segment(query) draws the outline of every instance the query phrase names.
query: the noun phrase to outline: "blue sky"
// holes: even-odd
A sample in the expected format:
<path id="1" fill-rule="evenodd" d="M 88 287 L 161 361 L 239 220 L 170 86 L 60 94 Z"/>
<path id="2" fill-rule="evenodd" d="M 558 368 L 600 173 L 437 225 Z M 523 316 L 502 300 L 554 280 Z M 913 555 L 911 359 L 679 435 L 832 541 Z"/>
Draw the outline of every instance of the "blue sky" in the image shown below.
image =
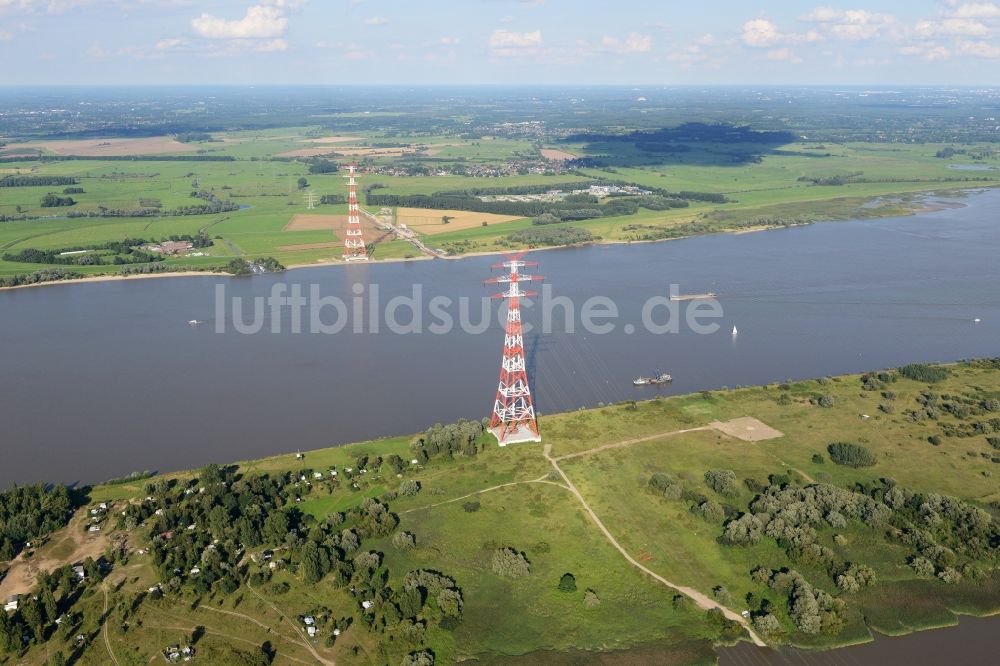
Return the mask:
<path id="1" fill-rule="evenodd" d="M 761 1 L 577 0 L 0 0 L 0 84 L 117 83 L 348 84 L 352 83 L 475 84 L 919 84 L 1000 85 L 1000 3 L 988 1 L 936 0 L 865 0 L 845 3 Z"/>

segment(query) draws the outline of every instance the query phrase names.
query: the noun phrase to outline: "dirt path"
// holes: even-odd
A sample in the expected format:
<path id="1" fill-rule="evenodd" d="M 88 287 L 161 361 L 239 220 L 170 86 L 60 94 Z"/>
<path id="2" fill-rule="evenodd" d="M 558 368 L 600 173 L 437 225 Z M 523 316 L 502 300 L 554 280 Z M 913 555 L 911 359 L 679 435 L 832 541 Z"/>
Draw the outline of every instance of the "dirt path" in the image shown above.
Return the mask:
<path id="1" fill-rule="evenodd" d="M 104 600 L 102 616 L 104 618 L 102 624 L 102 634 L 104 642 L 112 661 L 116 666 L 120 666 L 112 648 L 108 632 L 108 621 L 107 616 L 109 596 L 108 595 L 107 583 L 105 581 L 102 585 L 104 596 Z"/>
<path id="2" fill-rule="evenodd" d="M 295 630 L 302 640 L 302 644 L 312 655 L 318 662 L 327 666 L 336 666 L 336 662 L 331 659 L 326 659 L 319 654 L 312 645 L 302 630 L 298 627 L 296 623 L 289 619 L 280 609 L 257 592 L 248 581 L 247 587 L 257 598 L 270 607 Z"/>
<path id="3" fill-rule="evenodd" d="M 525 484 L 536 483 L 545 483 L 568 489 L 561 484 L 547 480 L 547 474 L 537 479 L 510 482 L 493 486 L 458 497 L 424 506 L 408 509 L 402 512 L 404 514 L 428 509 L 459 501 L 489 492 L 508 487 Z"/>
<path id="4" fill-rule="evenodd" d="M 668 437 L 694 432 L 711 430 L 716 429 L 711 426 L 703 426 L 693 428 L 668 431 L 646 436 L 603 445 L 595 448 L 551 458 L 546 453 L 546 457 L 551 461 L 559 461 L 588 455 L 610 449 L 624 447 Z"/>
<path id="5" fill-rule="evenodd" d="M 43 571 L 51 572 L 60 567 L 84 561 L 88 556 L 96 560 L 103 555 L 110 542 L 110 531 L 86 532 L 85 525 L 89 519 L 89 514 L 86 508 L 82 508 L 73 516 L 67 526 L 53 533 L 46 544 L 36 550 L 30 559 L 23 553 L 11 563 L 7 574 L 0 582 L 0 598 L 5 600 L 16 594 L 27 594 L 34 589 L 38 574 Z M 56 552 L 66 552 L 66 555 L 55 555 Z"/>
<path id="6" fill-rule="evenodd" d="M 692 599 L 700 607 L 707 610 L 717 608 L 729 619 L 738 622 L 748 633 L 755 645 L 763 647 L 767 644 L 755 633 L 746 620 L 738 613 L 716 602 L 704 594 L 692 588 L 675 584 L 641 564 L 630 555 L 611 533 L 589 505 L 583 496 L 558 464 L 557 460 L 551 456 L 551 444 L 546 444 L 543 451 L 545 457 L 559 474 L 569 490 L 579 501 L 584 509 L 612 546 L 616 548 L 629 563 L 660 582 Z M 614 444 L 589 451 L 591 452 L 604 448 L 611 448 Z M 628 444 L 621 443 L 617 446 L 623 446 Z"/>
<path id="7" fill-rule="evenodd" d="M 221 637 L 255 646 L 260 646 L 258 642 L 245 638 L 210 629 L 206 627 L 204 633 Z M 187 622 L 191 619 L 176 616 L 161 609 L 157 608 L 146 607 L 147 609 L 176 621 Z M 158 628 L 174 630 L 186 633 L 190 633 L 192 629 L 190 626 L 172 626 L 155 624 Z M 268 633 L 300 647 L 302 646 L 296 641 L 275 632 L 265 625 L 260 625 L 269 631 Z M 278 656 L 298 663 L 307 664 L 311 663 L 297 658 L 290 655 L 279 652 Z M 206 607 L 199 606 L 200 610 Z"/>

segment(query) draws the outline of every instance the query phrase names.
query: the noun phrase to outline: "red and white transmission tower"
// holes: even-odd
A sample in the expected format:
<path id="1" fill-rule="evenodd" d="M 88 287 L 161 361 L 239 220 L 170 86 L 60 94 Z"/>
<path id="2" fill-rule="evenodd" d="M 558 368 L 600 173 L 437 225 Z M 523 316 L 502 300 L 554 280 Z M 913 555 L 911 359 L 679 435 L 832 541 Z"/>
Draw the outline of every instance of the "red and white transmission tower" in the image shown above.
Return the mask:
<path id="1" fill-rule="evenodd" d="M 506 268 L 507 274 L 486 280 L 485 282 L 507 286 L 507 290 L 492 297 L 507 299 L 508 308 L 499 384 L 490 424 L 490 431 L 497 439 L 500 446 L 515 443 L 541 441 L 526 370 L 520 303 L 520 298 L 535 296 L 536 292 L 522 291 L 519 284 L 544 279 L 539 276 L 521 274 L 521 269 L 538 264 L 521 260 L 522 254 L 510 255 L 508 261 L 493 265 L 493 269 Z"/>
<path id="2" fill-rule="evenodd" d="M 346 261 L 364 260 L 368 259 L 360 218 L 360 209 L 357 196 L 357 187 L 355 175 L 356 165 L 352 164 L 348 166 L 348 202 L 349 210 L 344 243 L 345 251 L 343 257 Z"/>

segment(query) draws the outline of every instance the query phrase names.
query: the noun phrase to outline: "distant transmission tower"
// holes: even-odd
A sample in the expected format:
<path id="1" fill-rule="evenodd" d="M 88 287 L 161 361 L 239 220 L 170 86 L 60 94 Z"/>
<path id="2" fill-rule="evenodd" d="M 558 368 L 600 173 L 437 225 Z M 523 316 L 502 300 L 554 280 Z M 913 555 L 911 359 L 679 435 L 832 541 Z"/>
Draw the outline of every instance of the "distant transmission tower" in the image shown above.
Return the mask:
<path id="1" fill-rule="evenodd" d="M 521 291 L 520 283 L 544 279 L 539 276 L 521 275 L 521 269 L 538 264 L 521 260 L 521 253 L 510 257 L 508 261 L 493 265 L 493 269 L 507 269 L 507 274 L 486 280 L 486 282 L 506 286 L 507 290 L 492 297 L 507 299 L 508 307 L 503 354 L 498 388 L 490 424 L 490 431 L 497 439 L 500 446 L 516 443 L 541 441 L 536 420 L 531 393 L 527 377 L 520 303 L 520 298 L 535 296 L 535 292 Z"/>
<path id="2" fill-rule="evenodd" d="M 314 210 L 317 199 L 316 194 L 312 190 L 308 190 L 306 193 L 307 210 Z"/>
<path id="3" fill-rule="evenodd" d="M 368 259 L 367 252 L 360 220 L 360 209 L 357 197 L 357 188 L 355 175 L 356 165 L 352 164 L 348 166 L 348 189 L 349 195 L 348 199 L 349 213 L 344 243 L 345 249 L 343 257 L 347 261 Z"/>

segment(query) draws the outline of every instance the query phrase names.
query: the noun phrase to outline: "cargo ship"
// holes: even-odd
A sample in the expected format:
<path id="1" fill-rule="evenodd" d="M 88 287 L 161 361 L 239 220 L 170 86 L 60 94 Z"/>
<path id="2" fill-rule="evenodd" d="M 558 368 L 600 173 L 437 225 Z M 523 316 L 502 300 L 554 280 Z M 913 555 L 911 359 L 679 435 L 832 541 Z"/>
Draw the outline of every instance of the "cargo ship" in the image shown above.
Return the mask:
<path id="1" fill-rule="evenodd" d="M 638 386 L 655 385 L 667 383 L 672 381 L 671 375 L 657 371 L 657 373 L 652 376 L 647 377 L 645 376 L 641 376 L 633 380 L 633 385 Z"/>

